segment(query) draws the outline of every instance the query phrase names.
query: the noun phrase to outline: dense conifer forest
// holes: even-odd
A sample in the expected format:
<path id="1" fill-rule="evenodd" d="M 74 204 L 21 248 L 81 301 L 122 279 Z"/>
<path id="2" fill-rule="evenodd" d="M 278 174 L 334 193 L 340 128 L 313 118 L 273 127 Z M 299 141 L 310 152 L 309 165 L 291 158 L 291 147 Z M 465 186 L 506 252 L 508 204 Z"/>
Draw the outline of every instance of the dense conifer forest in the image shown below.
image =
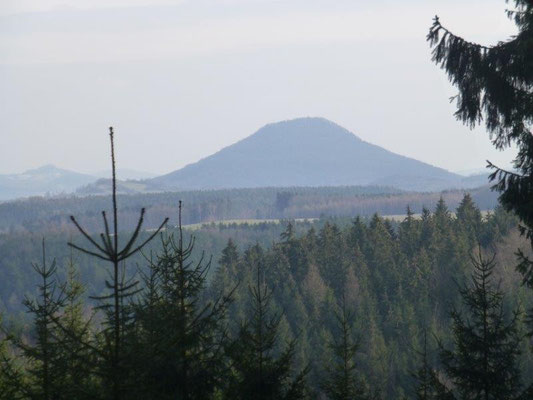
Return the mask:
<path id="1" fill-rule="evenodd" d="M 459 190 L 423 193 L 403 192 L 389 187 L 369 187 L 263 188 L 176 192 L 126 195 L 117 194 L 121 206 L 119 213 L 124 231 L 134 229 L 140 207 L 147 207 L 147 213 L 144 224 L 145 228 L 156 228 L 162 218 L 170 217 L 170 225 L 177 225 L 177 214 L 175 210 L 179 201 L 183 201 L 187 206 L 183 211 L 183 221 L 184 225 L 236 219 L 277 219 L 318 218 L 322 216 L 370 216 L 376 212 L 382 215 L 404 215 L 407 203 L 415 213 L 421 213 L 424 207 L 433 208 L 442 196 L 452 209 L 457 207 L 465 191 Z M 89 232 L 99 233 L 102 209 L 107 209 L 110 203 L 110 196 L 102 196 L 49 198 L 37 197 L 11 202 L 0 203 L 0 233 L 27 232 L 39 233 L 62 232 L 74 232 L 69 216 L 75 214 L 86 227 Z M 482 211 L 493 209 L 497 204 L 497 195 L 486 186 L 468 191 Z"/>
<path id="2" fill-rule="evenodd" d="M 399 223 L 378 217 L 301 222 L 285 221 L 279 224 L 212 226 L 193 231 L 170 229 L 155 238 L 140 256 L 126 264 L 127 274 L 122 277 L 125 290 L 120 302 L 122 333 L 119 398 L 415 398 L 420 385 L 426 385 L 427 376 L 433 374 L 439 383 L 449 388 L 448 368 L 454 357 L 447 353 L 457 339 L 454 324 L 470 320 L 468 296 L 463 292 L 477 286 L 470 279 L 476 272 L 477 253 L 481 250 L 481 260 L 492 259 L 490 283 L 498 293 L 496 307 L 502 307 L 502 324 L 513 324 L 511 343 L 514 356 L 509 361 L 521 376 L 512 380 L 515 394 L 533 381 L 533 359 L 528 347 L 525 311 L 533 306 L 533 297 L 514 270 L 514 252 L 521 243 L 515 218 L 500 207 L 483 217 L 470 196 L 466 194 L 456 210 L 450 210 L 442 199 L 433 211 L 426 210 L 416 219 L 408 208 L 407 216 Z M 50 390 L 68 394 L 67 398 L 113 398 L 110 383 L 110 321 L 105 280 L 109 279 L 104 261 L 68 251 L 64 234 L 45 242 L 46 255 L 31 269 L 18 265 L 13 271 L 27 271 L 19 280 L 29 297 L 3 317 L 4 335 L 3 387 L 16 391 L 21 398 L 43 398 L 44 360 L 60 372 L 48 372 Z M 42 241 L 32 238 L 34 249 L 19 252 L 37 255 L 42 249 Z M 201 252 L 207 248 L 216 258 L 209 267 L 209 255 Z M 352 397 L 337 397 L 337 391 L 353 393 Z M 73 367 L 83 379 L 66 374 Z M 84 237 L 78 236 L 71 240 L 79 246 Z M 64 254 L 53 263 L 54 251 Z M 4 398 L 17 398 L 13 392 L 7 391 Z M 31 286 L 35 283 L 40 288 L 37 296 Z"/>

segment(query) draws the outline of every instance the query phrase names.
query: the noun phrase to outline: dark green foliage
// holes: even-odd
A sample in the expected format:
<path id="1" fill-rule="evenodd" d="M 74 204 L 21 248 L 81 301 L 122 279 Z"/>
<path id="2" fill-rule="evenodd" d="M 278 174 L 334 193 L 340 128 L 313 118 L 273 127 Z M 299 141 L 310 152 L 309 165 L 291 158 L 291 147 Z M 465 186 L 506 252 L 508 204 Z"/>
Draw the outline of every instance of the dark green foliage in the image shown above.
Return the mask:
<path id="1" fill-rule="evenodd" d="M 128 371 L 127 367 L 128 351 L 134 351 L 128 340 L 131 336 L 131 329 L 133 329 L 132 310 L 129 304 L 132 298 L 139 290 L 137 286 L 138 282 L 130 279 L 126 273 L 126 260 L 138 252 L 155 237 L 167 222 L 168 218 L 163 221 L 153 234 L 138 244 L 137 239 L 141 230 L 146 209 L 142 209 L 134 231 L 131 236 L 120 250 L 119 245 L 118 212 L 117 200 L 114 142 L 114 134 L 112 126 L 110 132 L 112 175 L 112 196 L 113 216 L 112 225 L 113 229 L 111 233 L 105 210 L 101 212 L 106 232 L 100 234 L 100 243 L 91 237 L 80 225 L 72 215 L 71 220 L 79 231 L 85 238 L 91 247 L 87 249 L 70 242 L 69 246 L 86 254 L 111 263 L 113 268 L 110 274 L 110 280 L 106 280 L 106 287 L 110 292 L 94 298 L 99 301 L 98 309 L 104 311 L 105 317 L 103 324 L 104 328 L 97 339 L 103 346 L 99 349 L 93 345 L 89 348 L 96 350 L 95 358 L 98 362 L 98 368 L 102 376 L 112 388 L 112 399 L 117 400 L 125 398 L 125 394 L 135 389 L 128 382 Z M 89 347 L 87 342 L 82 344 Z"/>
<path id="2" fill-rule="evenodd" d="M 223 351 L 227 341 L 225 322 L 226 310 L 231 300 L 231 290 L 227 293 L 219 293 L 206 303 L 201 300 L 204 294 L 206 275 L 211 262 L 204 263 L 203 255 L 196 263 L 191 257 L 194 246 L 193 236 L 185 246 L 180 223 L 178 237 L 161 235 L 162 249 L 155 261 L 150 258 L 150 270 L 145 279 L 146 286 L 142 300 L 136 308 L 136 320 L 139 332 L 139 355 L 137 363 L 140 373 L 140 380 L 146 384 L 137 384 L 137 388 L 143 393 L 138 397 L 145 399 L 210 399 L 223 383 L 227 368 L 224 362 Z M 178 210 L 181 215 L 181 202 Z"/>
<path id="3" fill-rule="evenodd" d="M 278 340 L 279 342 L 281 315 L 272 313 L 271 308 L 272 293 L 265 284 L 260 263 L 256 267 L 256 281 L 254 285 L 249 287 L 251 299 L 252 316 L 250 320 L 243 322 L 238 337 L 231 345 L 228 351 L 232 376 L 225 392 L 225 398 L 229 399 L 286 400 L 294 400 L 307 398 L 307 394 L 305 379 L 308 372 L 306 368 L 297 373 L 293 372 L 296 341 L 292 340 L 276 356 L 275 351 Z"/>
<path id="4" fill-rule="evenodd" d="M 465 198 L 456 218 L 441 201 L 435 213 L 426 211 L 421 218 L 409 213 L 402 222 L 387 221 L 377 215 L 369 219 L 331 219 L 305 223 L 294 221 L 277 224 L 227 226 L 210 225 L 194 232 L 200 239 L 194 245 L 216 251 L 219 267 L 207 282 L 207 264 L 184 236 L 182 229 L 165 231 L 161 241 L 153 241 L 145 251 L 148 267 L 140 257 L 128 259 L 129 263 L 138 262 L 143 283 L 133 287 L 141 291 L 119 301 L 121 324 L 121 395 L 127 399 L 184 398 L 197 399 L 254 398 L 254 390 L 279 398 L 300 398 L 308 393 L 303 389 L 309 384 L 312 399 L 326 397 L 322 385 L 325 364 L 336 359 L 331 344 L 343 345 L 335 312 L 344 297 L 346 308 L 354 310 L 349 329 L 360 345 L 348 368 L 355 378 L 355 389 L 367 387 L 380 390 L 384 399 L 402 399 L 412 392 L 412 371 L 419 369 L 415 349 L 420 348 L 420 327 L 425 326 L 449 344 L 449 304 L 459 304 L 460 298 L 453 280 L 464 282 L 470 271 L 469 255 L 477 243 L 471 224 L 479 224 L 476 229 L 486 246 L 506 249 L 505 258 L 513 248 L 512 241 L 515 221 L 500 208 L 478 222 L 475 205 Z M 65 275 L 70 284 L 62 287 L 66 297 L 61 313 L 53 319 L 53 335 L 63 348 L 59 353 L 60 366 L 75 366 L 76 371 L 63 375 L 61 386 L 71 399 L 86 398 L 103 399 L 113 397 L 113 375 L 110 371 L 109 354 L 113 347 L 113 329 L 108 329 L 110 317 L 107 308 L 97 309 L 93 319 L 81 300 L 80 290 L 72 273 Z M 521 301 L 526 308 L 533 304 L 529 291 L 520 290 L 518 278 L 505 274 L 501 289 L 510 294 L 503 301 L 504 309 L 513 309 Z M 88 291 L 100 294 L 103 278 L 89 273 L 105 265 L 104 261 L 81 254 L 76 262 L 82 266 L 81 277 L 88 277 Z M 28 365 L 12 358 L 12 348 L 8 348 L 3 365 L 15 372 L 13 381 L 29 387 L 36 383 L 25 371 Z M 527 352 L 520 356 L 525 382 L 530 382 L 532 361 Z M 255 297 L 260 295 L 264 317 L 258 319 L 257 302 L 248 287 L 256 288 Z M 32 238 L 18 244 L 25 253 L 33 248 Z M 140 242 L 150 238 L 151 232 L 139 233 Z M 352 352 L 354 343 L 345 340 L 347 353 Z M 20 331 L 29 336 L 32 331 L 22 325 Z M 63 278 L 64 269 L 58 262 L 58 275 Z M 128 277 L 121 268 L 122 287 Z M 53 251 L 65 251 L 56 244 Z M 258 283 L 258 265 L 262 272 Z M 231 293 L 234 302 L 226 302 Z M 234 235 L 239 241 L 227 240 Z M 79 387 L 70 387 L 75 380 Z"/>
<path id="5" fill-rule="evenodd" d="M 54 334 L 54 319 L 64 306 L 64 297 L 57 285 L 56 276 L 57 267 L 54 259 L 50 265 L 46 259 L 44 238 L 42 244 L 42 264 L 32 264 L 35 271 L 41 279 L 38 289 L 39 294 L 37 299 L 26 298 L 24 304 L 27 310 L 32 315 L 35 332 L 30 342 L 19 336 L 7 333 L 9 341 L 15 345 L 17 356 L 23 358 L 25 363 L 25 373 L 27 377 L 22 377 L 9 360 L 5 357 L 2 367 L 2 375 L 8 382 L 10 386 L 15 388 L 24 398 L 49 400 L 56 399 L 65 399 L 69 397 L 63 392 L 63 375 L 67 373 L 65 369 L 64 360 L 67 355 L 62 347 L 62 343 L 58 341 Z"/>
<path id="6" fill-rule="evenodd" d="M 458 398 L 465 400 L 475 399 L 484 400 L 500 400 L 513 399 L 519 395 L 522 387 L 519 363 L 521 338 L 517 326 L 519 315 L 516 311 L 508 321 L 504 309 L 503 294 L 494 283 L 492 277 L 495 266 L 494 259 L 484 259 L 480 250 L 477 258 L 471 258 L 474 269 L 470 285 L 463 287 L 460 291 L 463 303 L 467 310 L 467 314 L 457 310 L 452 311 L 454 350 L 448 350 L 441 344 L 440 356 L 446 374 L 454 384 L 454 391 Z"/>
<path id="7" fill-rule="evenodd" d="M 327 375 L 321 386 L 329 399 L 334 400 L 362 400 L 370 398 L 365 382 L 360 379 L 355 361 L 356 354 L 359 350 L 359 344 L 353 339 L 351 325 L 353 322 L 353 314 L 346 310 L 346 301 L 343 295 L 340 311 L 336 311 L 335 315 L 338 325 L 338 330 L 335 334 L 333 341 L 330 345 L 334 359 L 327 368 Z"/>
<path id="8" fill-rule="evenodd" d="M 460 298 L 455 282 L 464 282 L 471 268 L 469 256 L 477 244 L 475 236 L 470 235 L 469 223 L 454 217 L 442 201 L 435 213 L 427 212 L 420 218 L 411 215 L 399 224 L 392 223 L 394 236 L 381 217 L 375 215 L 369 222 L 359 218 L 347 225 L 326 223 L 305 233 L 293 234 L 289 225 L 278 242 L 270 248 L 254 245 L 240 252 L 233 243 L 229 243 L 213 284 L 219 290 L 225 286 L 229 288 L 240 282 L 235 294 L 235 301 L 229 309 L 229 320 L 250 319 L 247 285 L 254 285 L 256 265 L 262 265 L 265 282 L 272 291 L 270 302 L 274 312 L 284 312 L 279 324 L 281 333 L 288 341 L 298 338 L 295 348 L 295 360 L 300 368 L 310 365 L 309 380 L 311 387 L 320 395 L 322 391 L 318 384 L 323 378 L 324 365 L 332 358 L 331 349 L 328 345 L 338 339 L 338 323 L 333 314 L 344 293 L 347 307 L 354 309 L 353 335 L 360 338 L 360 351 L 355 357 L 358 372 L 371 388 L 380 388 L 385 399 L 399 399 L 411 392 L 412 384 L 411 372 L 418 368 L 417 356 L 412 349 L 420 348 L 420 327 L 425 326 L 445 340 L 449 340 L 449 305 L 459 304 Z M 501 238 L 509 232 L 514 220 L 508 218 L 503 210 L 499 209 L 480 222 L 478 228 L 488 247 L 499 247 Z M 504 289 L 512 294 L 506 301 L 507 307 L 515 302 L 520 282 L 506 280 Z M 531 296 L 521 292 L 524 305 L 531 304 Z M 476 214 L 475 206 L 467 208 Z M 469 202 L 466 197 L 464 210 Z"/>
<path id="9" fill-rule="evenodd" d="M 204 191 L 186 191 L 129 195 L 119 194 L 117 199 L 121 205 L 119 212 L 122 230 L 126 232 L 134 230 L 138 219 L 138 209 L 149 204 L 149 213 L 145 214 L 144 226 L 149 229 L 156 229 L 164 217 L 169 215 L 180 199 L 188 206 L 184 211 L 183 218 L 184 225 L 238 219 L 320 218 L 322 215 L 369 216 L 376 212 L 382 215 L 396 215 L 404 213 L 406 204 L 410 204 L 412 211 L 418 213 L 425 207 L 433 208 L 441 195 L 440 193 L 406 193 L 387 187 L 366 186 L 344 187 L 256 188 L 252 189 L 227 189 Z M 11 202 L 0 203 L 0 233 L 30 232 L 51 234 L 71 231 L 70 215 L 75 215 L 89 233 L 100 233 L 101 217 L 100 211 L 108 206 L 111 196 L 87 196 L 89 197 L 47 198 L 33 198 Z M 497 204 L 497 195 L 485 187 L 469 191 L 477 204 L 482 210 L 493 209 Z M 463 196 L 463 191 L 455 190 L 442 193 L 449 207 L 457 207 Z M 277 194 L 281 191 L 293 194 L 286 208 L 281 213 L 277 209 Z M 170 225 L 177 225 L 177 215 L 171 215 Z"/>
<path id="10" fill-rule="evenodd" d="M 9 342 L 4 337 L 0 343 L 0 400 L 16 400 L 22 398 L 22 392 L 24 385 L 24 371 L 15 365 L 15 361 L 8 351 L 8 346 Z M 0 323 L 2 323 L 1 315 L 0 317 Z"/>
<path id="11" fill-rule="evenodd" d="M 529 0 L 514 0 L 515 9 L 508 13 L 518 26 L 518 34 L 507 41 L 488 47 L 469 42 L 453 34 L 441 25 L 437 16 L 427 38 L 433 47 L 433 60 L 446 71 L 451 82 L 458 88 L 456 117 L 464 123 L 472 127 L 484 121 L 495 147 L 501 150 L 515 144 L 519 150 L 513 163 L 515 171 L 506 171 L 489 162 L 489 166 L 494 169 L 490 179 L 496 182 L 494 188 L 500 192 L 500 201 L 507 210 L 515 212 L 523 223 L 522 232 L 533 244 L 533 133 L 531 129 L 533 118 L 533 3 Z M 520 250 L 518 254 L 520 262 L 517 269 L 524 275 L 524 282 L 533 288 L 533 262 Z"/>
<path id="12" fill-rule="evenodd" d="M 87 310 L 84 300 L 85 288 L 79 280 L 79 275 L 71 253 L 67 267 L 66 283 L 62 284 L 62 291 L 64 298 L 61 313 L 55 316 L 53 333 L 61 351 L 62 355 L 60 359 L 62 396 L 67 399 L 91 399 L 95 397 L 97 392 L 93 368 L 95 361 L 90 348 L 86 345 L 93 335 L 93 314 Z"/>
<path id="13" fill-rule="evenodd" d="M 421 353 L 421 365 L 413 376 L 416 382 L 415 396 L 413 397 L 417 400 L 454 400 L 453 394 L 441 382 L 438 376 L 438 372 L 431 366 L 428 359 L 427 336 L 426 332 L 424 332 L 424 345 L 423 350 Z"/>

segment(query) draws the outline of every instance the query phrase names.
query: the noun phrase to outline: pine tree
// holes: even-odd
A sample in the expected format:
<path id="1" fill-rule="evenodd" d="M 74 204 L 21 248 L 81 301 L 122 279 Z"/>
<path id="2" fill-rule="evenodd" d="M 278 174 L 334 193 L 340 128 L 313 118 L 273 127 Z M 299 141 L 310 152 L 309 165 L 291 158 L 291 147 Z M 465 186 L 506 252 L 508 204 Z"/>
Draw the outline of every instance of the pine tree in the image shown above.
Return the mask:
<path id="1" fill-rule="evenodd" d="M 334 339 L 330 346 L 333 352 L 334 360 L 327 368 L 327 376 L 322 383 L 322 388 L 330 400 L 361 400 L 370 398 L 366 384 L 359 377 L 357 373 L 357 367 L 354 359 L 359 349 L 359 344 L 353 340 L 351 326 L 353 315 L 346 308 L 346 302 L 343 295 L 340 307 L 340 312 L 335 313 L 339 333 L 335 336 L 340 339 Z"/>
<path id="2" fill-rule="evenodd" d="M 72 222 L 93 248 L 89 249 L 81 247 L 71 242 L 68 243 L 71 247 L 87 254 L 112 263 L 111 281 L 106 281 L 106 286 L 111 292 L 103 296 L 93 297 L 100 302 L 99 309 L 105 313 L 104 329 L 100 339 L 104 347 L 102 351 L 95 346 L 89 346 L 98 356 L 102 376 L 111 398 L 118 400 L 125 398 L 127 382 L 126 350 L 123 341 L 127 337 L 126 333 L 132 328 L 132 310 L 129 303 L 132 297 L 141 289 L 137 289 L 138 281 L 132 281 L 126 273 L 126 260 L 138 252 L 160 232 L 167 222 L 168 218 L 146 239 L 139 244 L 137 242 L 144 220 L 145 208 L 142 209 L 135 230 L 122 249 L 119 248 L 118 208 L 117 201 L 117 191 L 113 127 L 110 128 L 112 180 L 113 231 L 110 230 L 106 212 L 102 211 L 105 233 L 100 234 L 101 244 L 92 238 L 80 225 L 75 218 L 71 216 Z"/>
<path id="3" fill-rule="evenodd" d="M 233 400 L 294 400 L 306 398 L 307 389 L 305 379 L 308 372 L 307 368 L 294 375 L 292 366 L 296 344 L 294 340 L 288 343 L 283 351 L 278 355 L 274 354 L 278 339 L 278 334 L 281 318 L 279 314 L 274 314 L 270 312 L 272 293 L 265 284 L 261 266 L 258 266 L 256 284 L 250 288 L 253 314 L 251 320 L 243 323 L 238 337 L 231 345 L 228 350 L 233 375 L 225 392 L 225 398 Z"/>
<path id="4" fill-rule="evenodd" d="M 471 259 L 474 269 L 470 285 L 459 289 L 463 303 L 468 311 L 468 315 L 454 309 L 451 313 L 453 328 L 454 350 L 447 349 L 440 343 L 440 358 L 447 376 L 453 382 L 458 399 L 465 400 L 499 400 L 514 399 L 521 392 L 521 375 L 518 365 L 521 338 L 517 329 L 519 315 L 516 311 L 509 322 L 504 311 L 503 294 L 491 280 L 495 266 L 494 257 L 485 260 L 479 248 L 479 254 Z"/>
<path id="5" fill-rule="evenodd" d="M 451 82 L 458 88 L 459 92 L 455 97 L 457 104 L 456 117 L 465 124 L 474 127 L 483 121 L 495 147 L 500 150 L 513 146 L 519 149 L 513 163 L 515 171 L 506 171 L 488 162 L 488 166 L 494 170 L 490 177 L 491 181 L 496 182 L 495 188 L 500 192 L 500 200 L 507 210 L 515 212 L 523 224 L 522 231 L 533 244 L 533 134 L 532 130 L 533 110 L 533 2 L 529 0 L 514 0 L 515 9 L 508 11 L 509 17 L 513 19 L 518 29 L 518 34 L 510 39 L 489 47 L 469 42 L 447 30 L 436 16 L 427 38 L 433 48 L 433 61 L 446 71 Z M 520 262 L 518 268 L 527 283 L 533 288 L 533 261 L 529 260 L 523 252 L 519 251 Z"/>

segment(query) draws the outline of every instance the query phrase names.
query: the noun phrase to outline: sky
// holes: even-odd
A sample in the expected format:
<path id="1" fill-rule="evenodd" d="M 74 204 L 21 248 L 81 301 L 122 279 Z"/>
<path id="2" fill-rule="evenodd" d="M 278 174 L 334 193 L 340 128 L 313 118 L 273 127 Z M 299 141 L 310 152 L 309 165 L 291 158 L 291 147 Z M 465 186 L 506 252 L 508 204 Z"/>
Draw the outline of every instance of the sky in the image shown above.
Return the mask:
<path id="1" fill-rule="evenodd" d="M 461 36 L 490 46 L 515 34 L 514 24 L 506 18 L 504 0 L 172 0 L 1 0 L 0 5 L 0 173 L 15 173 L 49 164 L 85 173 L 109 169 L 108 126 L 115 126 L 118 166 L 161 174 L 181 168 L 254 133 L 267 123 L 307 116 L 328 118 L 369 142 L 398 153 L 453 171 L 473 170 L 485 167 L 487 159 L 507 168 L 516 151 L 495 151 L 484 128 L 468 129 L 455 119 L 449 98 L 456 93 L 442 70 L 434 65 L 425 38 L 434 15 L 439 15 L 442 23 Z"/>

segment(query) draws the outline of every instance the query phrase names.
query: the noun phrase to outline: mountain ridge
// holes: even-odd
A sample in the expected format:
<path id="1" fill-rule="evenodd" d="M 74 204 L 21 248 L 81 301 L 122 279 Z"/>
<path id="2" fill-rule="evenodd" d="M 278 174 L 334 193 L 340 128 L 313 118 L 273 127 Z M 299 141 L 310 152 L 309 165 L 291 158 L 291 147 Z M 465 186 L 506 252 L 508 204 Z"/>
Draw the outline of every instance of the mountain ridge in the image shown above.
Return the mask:
<path id="1" fill-rule="evenodd" d="M 10 200 L 17 198 L 50 194 L 55 195 L 73 192 L 77 187 L 95 182 L 97 178 L 90 175 L 60 168 L 52 164 L 47 164 L 40 167 L 29 169 L 21 173 L 15 174 L 0 174 L 0 201 Z"/>

